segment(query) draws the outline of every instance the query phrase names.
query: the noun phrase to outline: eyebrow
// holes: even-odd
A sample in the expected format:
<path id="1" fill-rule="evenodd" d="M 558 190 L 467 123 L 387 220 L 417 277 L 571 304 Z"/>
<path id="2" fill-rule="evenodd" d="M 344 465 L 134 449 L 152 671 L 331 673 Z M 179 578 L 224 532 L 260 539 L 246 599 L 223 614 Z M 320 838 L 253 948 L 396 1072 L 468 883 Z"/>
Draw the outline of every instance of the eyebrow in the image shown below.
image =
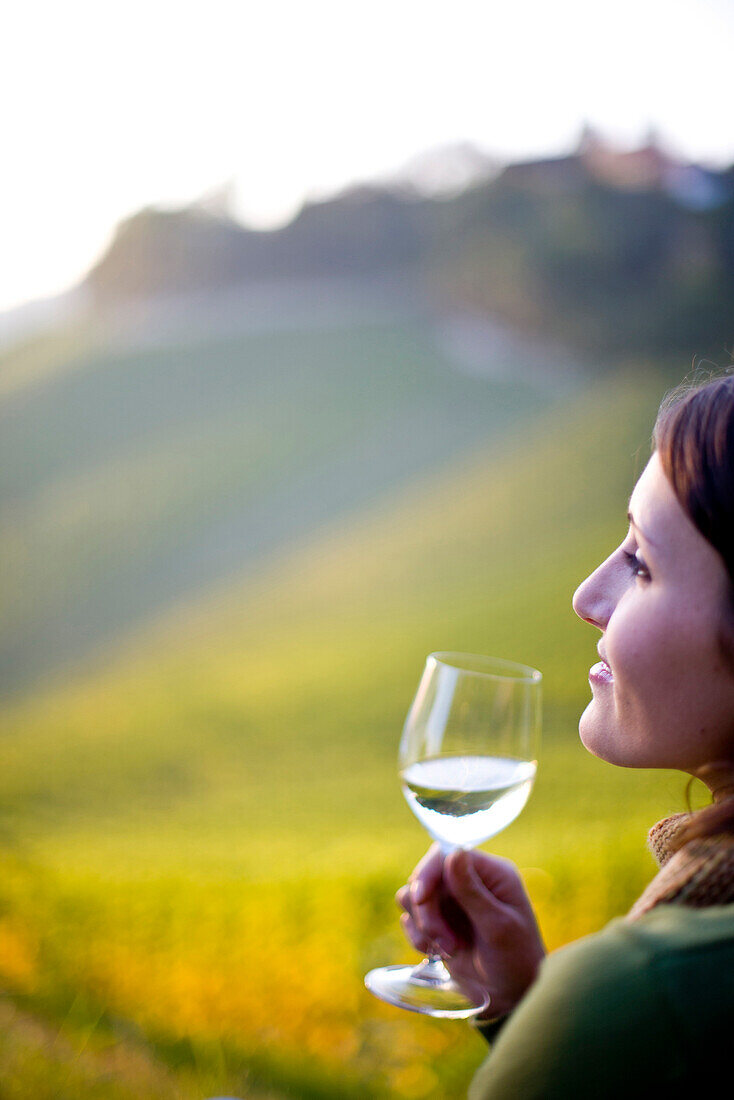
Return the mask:
<path id="1" fill-rule="evenodd" d="M 636 523 L 631 511 L 627 511 L 627 518 L 631 526 L 635 528 L 635 529 L 652 548 L 656 548 L 656 543 L 647 536 Z"/>

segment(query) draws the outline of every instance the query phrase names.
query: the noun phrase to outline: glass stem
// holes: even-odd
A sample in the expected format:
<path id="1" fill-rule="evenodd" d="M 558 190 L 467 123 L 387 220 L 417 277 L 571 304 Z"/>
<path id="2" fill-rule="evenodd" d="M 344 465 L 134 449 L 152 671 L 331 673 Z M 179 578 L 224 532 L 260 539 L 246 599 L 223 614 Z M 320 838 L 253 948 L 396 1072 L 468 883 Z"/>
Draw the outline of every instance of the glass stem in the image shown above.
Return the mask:
<path id="1" fill-rule="evenodd" d="M 413 973 L 413 977 L 419 980 L 423 980 L 433 982 L 450 980 L 450 975 L 439 955 L 426 957 L 416 968 Z"/>
<path id="2" fill-rule="evenodd" d="M 451 976 L 439 954 L 431 954 L 424 959 L 414 971 L 414 977 L 420 980 L 433 981 L 451 981 Z M 439 839 L 439 847 L 444 858 L 455 849 L 456 845 Z"/>

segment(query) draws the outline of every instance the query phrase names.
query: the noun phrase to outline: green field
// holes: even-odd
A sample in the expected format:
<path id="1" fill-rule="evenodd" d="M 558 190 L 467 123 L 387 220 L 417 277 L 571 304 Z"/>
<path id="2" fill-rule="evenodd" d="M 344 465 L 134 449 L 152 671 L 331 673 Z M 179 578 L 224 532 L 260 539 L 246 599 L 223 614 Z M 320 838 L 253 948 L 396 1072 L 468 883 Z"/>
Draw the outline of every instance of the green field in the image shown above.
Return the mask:
<path id="1" fill-rule="evenodd" d="M 451 648 L 499 655 L 538 666 L 545 674 L 544 746 L 535 790 L 523 815 L 492 846 L 521 865 L 550 948 L 593 930 L 627 907 L 653 871 L 643 838 L 653 820 L 683 806 L 683 780 L 669 774 L 623 773 L 588 757 L 576 740 L 596 638 L 570 611 L 572 589 L 623 535 L 627 496 L 646 459 L 654 411 L 668 379 L 641 368 L 567 387 L 453 374 L 418 330 L 400 326 L 332 334 L 289 334 L 213 346 L 197 352 L 169 349 L 143 359 L 89 352 L 14 389 L 14 455 L 43 424 L 44 452 L 5 469 L 6 516 L 5 670 L 33 671 L 32 686 L 8 696 L 0 714 L 2 875 L 0 879 L 1 1097 L 192 1098 L 210 1096 L 435 1098 L 461 1095 L 484 1048 L 470 1028 L 403 1014 L 371 999 L 361 985 L 367 967 L 412 956 L 400 937 L 392 896 L 428 843 L 400 796 L 396 773 L 396 741 L 427 652 Z M 181 573 L 176 584 L 153 583 L 172 572 L 177 550 L 214 529 L 242 539 L 241 552 Z M 84 400 L 103 420 L 115 393 L 130 401 L 142 392 L 148 410 L 79 437 Z M 151 600 L 125 600 L 138 581 Z M 146 379 L 159 370 L 157 405 Z M 256 538 L 269 515 L 271 539 Z M 274 523 L 290 501 L 289 523 Z"/>

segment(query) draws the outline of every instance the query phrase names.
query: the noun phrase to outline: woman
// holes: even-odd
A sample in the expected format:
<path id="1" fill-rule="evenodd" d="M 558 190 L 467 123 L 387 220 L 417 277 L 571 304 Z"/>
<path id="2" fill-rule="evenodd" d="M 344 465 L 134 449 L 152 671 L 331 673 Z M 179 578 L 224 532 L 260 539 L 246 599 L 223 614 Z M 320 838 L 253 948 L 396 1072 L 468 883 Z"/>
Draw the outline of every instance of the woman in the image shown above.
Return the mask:
<path id="1" fill-rule="evenodd" d="M 487 1020 L 477 1021 L 492 1049 L 469 1090 L 472 1100 L 640 1096 L 696 1096 L 730 1076 L 734 1021 L 734 377 L 726 376 L 677 394 L 661 408 L 654 431 L 655 450 L 631 497 L 627 538 L 575 592 L 575 613 L 599 631 L 598 661 L 589 672 L 592 697 L 580 721 L 581 742 L 595 755 L 620 767 L 674 768 L 702 780 L 712 792 L 712 805 L 696 813 L 677 815 L 654 826 L 649 843 L 662 868 L 626 917 L 546 958 L 537 924 L 517 871 L 510 863 L 477 851 L 452 853 L 445 861 L 433 848 L 398 895 L 406 935 L 420 952 L 438 947 L 455 976 L 479 980 L 492 998 Z"/>

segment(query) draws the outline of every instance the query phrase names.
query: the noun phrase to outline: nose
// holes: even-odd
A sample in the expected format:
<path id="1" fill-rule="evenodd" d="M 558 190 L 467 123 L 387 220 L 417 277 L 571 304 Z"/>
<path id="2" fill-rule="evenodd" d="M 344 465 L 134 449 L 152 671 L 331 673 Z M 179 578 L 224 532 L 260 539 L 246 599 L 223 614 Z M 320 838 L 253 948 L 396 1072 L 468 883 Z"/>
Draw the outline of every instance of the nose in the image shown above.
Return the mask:
<path id="1" fill-rule="evenodd" d="M 615 595 L 612 583 L 612 572 L 611 557 L 604 562 L 588 577 L 581 583 L 574 593 L 572 604 L 575 613 L 583 620 L 601 631 L 605 630 L 615 604 Z"/>

